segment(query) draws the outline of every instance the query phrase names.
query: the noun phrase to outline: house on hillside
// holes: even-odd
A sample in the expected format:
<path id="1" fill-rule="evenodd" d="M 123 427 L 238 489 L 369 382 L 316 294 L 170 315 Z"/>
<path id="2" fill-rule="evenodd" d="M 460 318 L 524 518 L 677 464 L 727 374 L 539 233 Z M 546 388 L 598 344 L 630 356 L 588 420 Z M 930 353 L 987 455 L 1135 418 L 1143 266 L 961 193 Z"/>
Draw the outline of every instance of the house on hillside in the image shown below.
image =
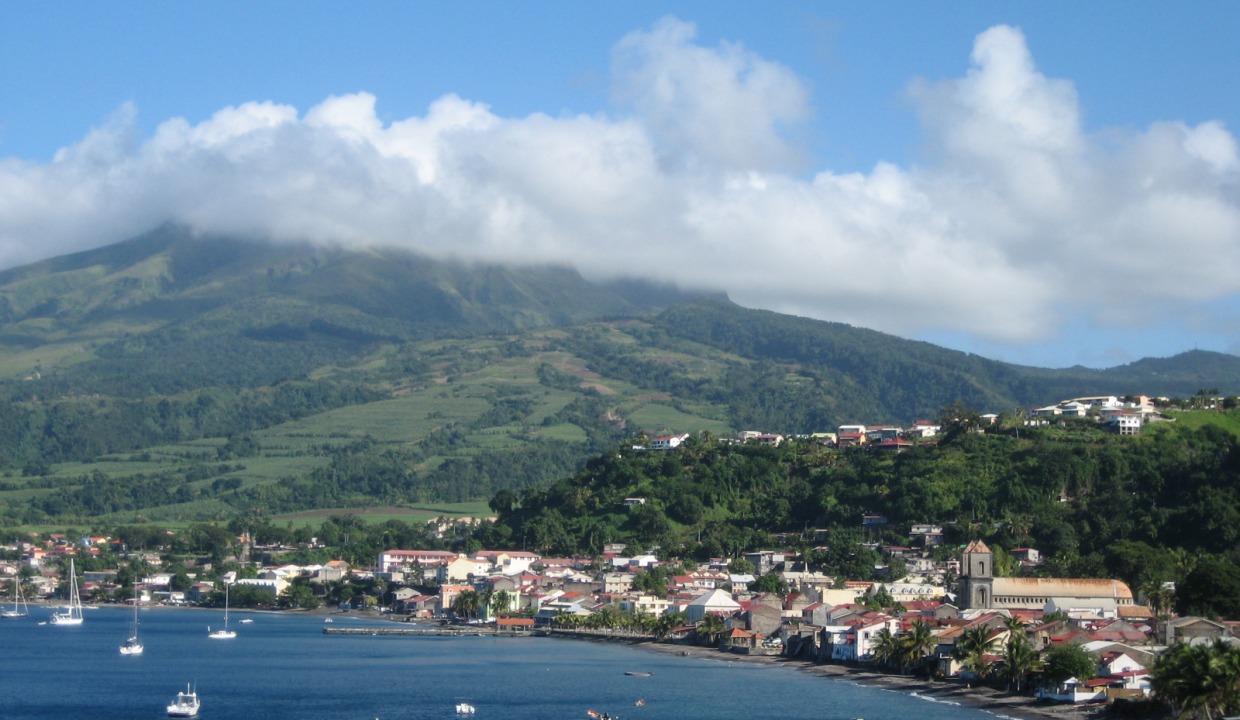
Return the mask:
<path id="1" fill-rule="evenodd" d="M 690 437 L 690 433 L 681 433 L 683 434 L 661 436 L 651 439 L 651 449 L 656 450 L 669 450 L 674 449 L 680 445 Z"/>

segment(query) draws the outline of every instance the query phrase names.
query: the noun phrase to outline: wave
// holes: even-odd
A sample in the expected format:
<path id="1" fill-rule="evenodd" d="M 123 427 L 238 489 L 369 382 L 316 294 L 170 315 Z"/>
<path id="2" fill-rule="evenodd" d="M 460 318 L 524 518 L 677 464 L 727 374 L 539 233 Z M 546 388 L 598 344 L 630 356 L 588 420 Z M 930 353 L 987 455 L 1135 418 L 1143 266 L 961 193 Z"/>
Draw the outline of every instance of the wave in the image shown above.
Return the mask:
<path id="1" fill-rule="evenodd" d="M 909 695 L 916 698 L 935 703 L 953 706 L 960 706 L 961 703 L 954 701 L 944 700 L 930 696 L 921 694 L 915 691 L 909 693 Z"/>

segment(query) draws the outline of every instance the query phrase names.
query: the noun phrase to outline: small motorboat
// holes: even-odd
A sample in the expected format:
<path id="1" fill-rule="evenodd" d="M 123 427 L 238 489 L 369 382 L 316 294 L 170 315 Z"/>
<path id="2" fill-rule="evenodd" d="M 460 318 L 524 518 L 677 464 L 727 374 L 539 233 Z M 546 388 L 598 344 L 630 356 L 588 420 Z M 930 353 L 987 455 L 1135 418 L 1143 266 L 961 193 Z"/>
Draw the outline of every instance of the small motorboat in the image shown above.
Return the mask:
<path id="1" fill-rule="evenodd" d="M 196 717 L 200 708 L 200 700 L 197 695 L 195 689 L 192 689 L 187 683 L 187 688 L 185 692 L 179 692 L 176 697 L 173 703 L 167 706 L 167 716 L 171 718 L 189 718 Z"/>
<path id="2" fill-rule="evenodd" d="M 649 677 L 653 675 L 653 672 L 635 671 L 626 671 L 624 675 L 630 676 L 645 677 Z"/>
<path id="3" fill-rule="evenodd" d="M 476 711 L 475 707 L 467 703 L 458 703 L 455 707 L 456 715 L 473 715 Z"/>

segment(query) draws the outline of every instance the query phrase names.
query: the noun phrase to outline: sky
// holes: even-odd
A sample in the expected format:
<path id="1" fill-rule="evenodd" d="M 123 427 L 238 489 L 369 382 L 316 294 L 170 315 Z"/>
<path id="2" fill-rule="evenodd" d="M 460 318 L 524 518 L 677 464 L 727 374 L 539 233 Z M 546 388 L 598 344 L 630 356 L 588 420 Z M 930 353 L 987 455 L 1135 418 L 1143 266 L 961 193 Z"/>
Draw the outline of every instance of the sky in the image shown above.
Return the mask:
<path id="1" fill-rule="evenodd" d="M 269 2 L 157 3 L 120 1 L 105 3 L 0 3 L 0 269 L 115 243 L 173 221 L 200 232 L 348 247 L 392 246 L 469 261 L 570 264 L 590 278 L 640 277 L 726 293 L 738 304 L 860 326 L 1024 365 L 1106 367 L 1198 349 L 1240 354 L 1240 7 L 1228 2 L 735 2 Z"/>

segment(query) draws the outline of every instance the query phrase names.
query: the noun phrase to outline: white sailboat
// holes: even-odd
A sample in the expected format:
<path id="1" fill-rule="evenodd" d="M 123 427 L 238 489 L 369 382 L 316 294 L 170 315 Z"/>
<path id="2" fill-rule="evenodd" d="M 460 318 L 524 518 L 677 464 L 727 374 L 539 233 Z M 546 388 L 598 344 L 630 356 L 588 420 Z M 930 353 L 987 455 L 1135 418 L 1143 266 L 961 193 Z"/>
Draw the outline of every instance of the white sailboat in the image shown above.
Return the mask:
<path id="1" fill-rule="evenodd" d="M 188 684 L 186 691 L 178 693 L 173 703 L 167 706 L 167 713 L 168 717 L 177 718 L 187 718 L 196 717 L 199 711 L 201 703 L 196 693 L 196 689 L 192 689 Z"/>
<path id="2" fill-rule="evenodd" d="M 52 625 L 80 625 L 84 620 L 75 569 L 74 561 L 71 557 L 69 570 L 70 596 L 69 605 L 65 612 L 53 613 L 50 619 Z"/>
<path id="3" fill-rule="evenodd" d="M 20 574 L 14 578 L 14 603 L 12 609 L 0 612 L 0 618 L 14 619 L 28 616 L 28 607 L 26 602 L 22 593 Z"/>
<path id="4" fill-rule="evenodd" d="M 212 639 L 231 639 L 236 637 L 236 632 L 228 628 L 229 612 L 229 586 L 226 582 L 225 587 L 225 603 L 224 624 L 223 628 L 212 631 L 208 625 L 208 637 Z"/>
<path id="5" fill-rule="evenodd" d="M 138 609 L 140 596 L 139 596 L 137 584 L 135 582 L 134 611 L 133 621 L 130 635 L 126 640 L 119 648 L 120 655 L 139 655 L 143 653 L 144 647 L 139 638 L 139 632 L 138 628 L 139 624 Z"/>

